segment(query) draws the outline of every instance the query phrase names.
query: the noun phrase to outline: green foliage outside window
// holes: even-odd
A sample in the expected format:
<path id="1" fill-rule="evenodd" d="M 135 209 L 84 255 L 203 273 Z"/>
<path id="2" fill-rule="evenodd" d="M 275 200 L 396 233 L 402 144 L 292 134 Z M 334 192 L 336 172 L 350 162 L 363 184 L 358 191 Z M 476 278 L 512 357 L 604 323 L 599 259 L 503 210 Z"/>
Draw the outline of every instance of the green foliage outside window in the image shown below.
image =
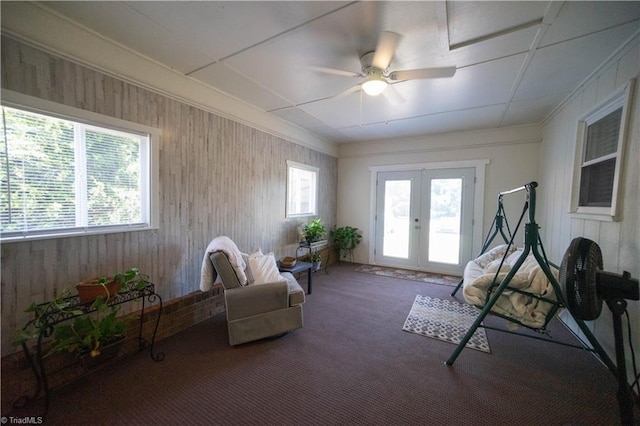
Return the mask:
<path id="1" fill-rule="evenodd" d="M 2 130 L 0 145 L 0 230 L 4 233 L 93 226 L 141 223 L 140 136 L 126 134 L 10 108 L 2 107 Z"/>

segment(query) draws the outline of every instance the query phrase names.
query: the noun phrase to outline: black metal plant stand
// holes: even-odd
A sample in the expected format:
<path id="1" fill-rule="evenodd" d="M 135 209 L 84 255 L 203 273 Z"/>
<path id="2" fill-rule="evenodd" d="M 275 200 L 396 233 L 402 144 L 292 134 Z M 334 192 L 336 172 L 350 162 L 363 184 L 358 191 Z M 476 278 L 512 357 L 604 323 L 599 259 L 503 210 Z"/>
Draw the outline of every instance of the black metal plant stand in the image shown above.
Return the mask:
<path id="1" fill-rule="evenodd" d="M 45 403 L 45 413 L 49 406 L 51 389 L 49 385 L 42 347 L 43 339 L 52 335 L 57 324 L 97 312 L 97 309 L 92 307 L 91 303 L 84 304 L 80 302 L 79 296 L 75 295 L 61 299 L 69 305 L 63 310 L 57 309 L 52 303 L 43 303 L 35 306 L 35 318 L 25 325 L 24 329 L 34 325 L 40 330 L 34 352 L 29 349 L 26 341 L 21 342 L 23 350 L 36 378 L 36 389 L 33 395 L 20 397 L 13 406 L 20 407 L 34 400 L 44 391 Z M 142 301 L 137 340 L 138 350 L 142 351 L 148 347 L 151 358 L 155 361 L 163 361 L 164 353 L 155 351 L 155 341 L 162 310 L 162 298 L 154 291 L 154 284 L 148 283 L 142 288 L 136 288 L 136 283 L 131 283 L 129 288 L 120 292 L 111 298 L 108 303 L 110 307 L 138 300 Z M 146 302 L 153 303 L 158 303 L 158 310 L 152 336 L 150 342 L 143 337 L 143 325 L 146 306 Z"/>

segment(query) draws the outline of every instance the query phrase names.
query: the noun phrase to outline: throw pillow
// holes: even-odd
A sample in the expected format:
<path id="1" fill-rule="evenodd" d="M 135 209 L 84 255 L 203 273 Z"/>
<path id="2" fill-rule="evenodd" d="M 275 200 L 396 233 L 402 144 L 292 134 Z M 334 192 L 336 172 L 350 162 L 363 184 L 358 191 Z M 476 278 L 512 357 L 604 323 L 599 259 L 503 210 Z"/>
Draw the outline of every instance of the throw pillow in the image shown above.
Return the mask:
<path id="1" fill-rule="evenodd" d="M 489 251 L 479 256 L 474 260 L 481 268 L 485 269 L 489 263 L 497 259 L 504 257 L 507 246 L 505 243 L 504 245 L 500 245 L 493 248 Z M 509 249 L 508 254 L 512 253 L 516 250 L 515 246 L 511 245 Z"/>
<path id="2" fill-rule="evenodd" d="M 262 284 L 280 281 L 284 281 L 284 278 L 280 275 L 275 258 L 274 253 L 273 252 L 266 254 L 249 255 L 249 262 L 252 276 L 254 280 L 253 284 Z"/>
<path id="3" fill-rule="evenodd" d="M 254 284 L 255 280 L 252 273 L 251 266 L 249 260 L 252 256 L 262 256 L 263 254 L 260 248 L 255 249 L 251 254 L 243 253 L 242 252 L 242 257 L 245 262 L 246 266 L 245 273 L 247 277 L 247 285 L 251 285 Z"/>

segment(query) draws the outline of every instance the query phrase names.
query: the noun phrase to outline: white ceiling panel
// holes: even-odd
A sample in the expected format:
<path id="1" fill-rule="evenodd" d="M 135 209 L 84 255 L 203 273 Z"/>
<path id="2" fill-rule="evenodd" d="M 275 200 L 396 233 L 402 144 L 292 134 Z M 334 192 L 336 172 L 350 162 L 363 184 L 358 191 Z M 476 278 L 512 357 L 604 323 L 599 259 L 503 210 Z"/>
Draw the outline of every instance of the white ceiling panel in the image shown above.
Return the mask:
<path id="1" fill-rule="evenodd" d="M 553 108 L 565 99 L 569 94 L 569 92 L 560 92 L 555 94 L 533 99 L 528 99 L 525 101 L 515 101 L 510 104 L 506 114 L 500 124 L 501 127 L 525 124 L 542 122 Z"/>
<path id="2" fill-rule="evenodd" d="M 528 51 L 538 31 L 538 27 L 529 27 L 509 34 L 478 42 L 471 45 L 461 47 L 451 50 L 446 56 L 449 62 L 461 68 L 520 54 Z"/>
<path id="3" fill-rule="evenodd" d="M 263 87 L 229 68 L 224 63 L 216 63 L 191 74 L 192 77 L 212 86 L 213 87 L 223 87 L 225 92 L 230 95 L 256 106 L 266 111 L 274 109 L 283 108 L 292 104 L 271 91 L 267 88 Z"/>
<path id="4" fill-rule="evenodd" d="M 186 72 L 202 64 L 211 62 L 217 57 L 217 53 L 213 46 L 204 49 L 190 37 L 178 28 L 166 27 L 152 20 L 123 2 L 109 2 L 97 1 L 77 2 L 55 1 L 46 3 L 46 7 L 50 8 L 143 55 L 179 71 Z"/>
<path id="5" fill-rule="evenodd" d="M 452 110 L 476 107 L 506 102 L 513 83 L 524 61 L 525 55 L 520 54 L 458 70 L 453 78 L 448 78 L 410 81 L 399 83 L 394 86 L 406 101 L 394 108 L 393 118 L 408 117 Z"/>
<path id="6" fill-rule="evenodd" d="M 531 2 L 521 1 L 506 2 L 502 1 L 485 1 L 481 2 L 465 1 L 447 1 L 449 39 L 451 45 L 467 42 L 520 26 L 543 17 L 549 2 L 545 1 L 535 1 Z"/>
<path id="7" fill-rule="evenodd" d="M 325 123 L 310 115 L 298 108 L 285 108 L 273 112 L 273 114 L 281 118 L 294 123 L 304 128 L 314 130 L 322 129 L 328 127 Z"/>
<path id="8" fill-rule="evenodd" d="M 435 56 L 440 56 L 435 18 L 433 4 L 426 2 L 403 2 L 397 3 L 363 2 L 346 9 L 338 16 L 330 15 L 319 19 L 302 28 L 275 39 L 258 48 L 245 51 L 227 60 L 230 65 L 259 82 L 268 82 L 279 93 L 298 104 L 323 97 L 338 94 L 358 81 L 344 77 L 322 74 L 307 68 L 313 65 L 355 72 L 361 72 L 360 55 L 375 49 L 380 31 L 397 31 L 402 37 L 392 63 L 392 69 L 439 66 L 443 62 L 431 60 Z M 257 67 L 257 62 L 263 66 Z"/>
<path id="9" fill-rule="evenodd" d="M 422 135 L 498 127 L 503 108 L 502 106 L 491 106 L 460 111 L 453 111 L 416 118 L 362 126 L 356 126 L 340 129 L 345 135 L 357 141 L 369 141 L 401 138 L 412 138 Z"/>
<path id="10" fill-rule="evenodd" d="M 640 28 L 640 2 L 458 1 L 375 1 L 353 2 L 313 1 L 121 1 L 37 2 L 3 4 L 2 29 L 29 25 L 32 10 L 47 11 L 99 34 L 111 56 L 126 51 L 122 58 L 113 58 L 112 63 L 128 63 L 132 53 L 140 56 L 140 71 L 130 78 L 152 88 L 175 76 L 174 92 L 185 81 L 196 80 L 245 103 L 272 115 L 276 129 L 283 119 L 291 123 L 296 137 L 298 127 L 336 143 L 412 137 L 428 134 L 539 122 Z M 458 72 L 451 78 L 394 82 L 387 94 L 403 102 L 390 102 L 385 96 L 373 97 L 356 92 L 339 98 L 335 96 L 362 82 L 364 78 L 323 73 L 309 68 L 315 66 L 362 73 L 360 56 L 375 49 L 380 34 L 383 30 L 401 34 L 388 71 L 455 66 Z M 178 71 L 174 74 L 154 65 L 164 78 L 145 80 L 149 59 Z M 625 79 L 637 72 L 637 63 L 626 63 L 619 71 Z M 192 91 L 174 94 L 188 99 Z M 59 42 L 51 49 L 65 53 Z M 84 60 L 75 51 L 68 56 Z M 224 113 L 225 102 L 215 104 Z M 548 12 L 544 26 L 538 22 Z M 14 34 L 31 34 L 29 29 Z M 36 42 L 46 46 L 46 40 Z"/>
<path id="11" fill-rule="evenodd" d="M 534 99 L 539 97 L 566 91 L 570 88 L 574 88 L 586 78 L 623 42 L 634 32 L 638 30 L 638 21 L 567 42 L 553 45 L 537 50 L 515 95 L 514 100 Z"/>
<path id="12" fill-rule="evenodd" d="M 600 31 L 625 23 L 636 21 L 634 25 L 636 30 L 640 29 L 640 25 L 637 21 L 640 17 L 640 1 L 611 2 L 577 1 L 565 1 L 553 24 L 546 32 L 541 43 L 542 47 Z"/>
<path id="13" fill-rule="evenodd" d="M 162 1 L 156 2 L 139 1 L 135 2 L 127 2 L 131 7 L 139 11 L 164 27 L 172 29 L 178 36 L 187 37 L 201 50 L 214 50 L 217 58 L 223 58 L 239 51 L 263 42 L 268 39 L 319 17 L 346 4 L 346 2 L 327 2 L 317 1 L 305 2 L 275 1 L 271 2 L 241 1 L 197 1 L 188 3 L 177 1 L 170 2 Z"/>

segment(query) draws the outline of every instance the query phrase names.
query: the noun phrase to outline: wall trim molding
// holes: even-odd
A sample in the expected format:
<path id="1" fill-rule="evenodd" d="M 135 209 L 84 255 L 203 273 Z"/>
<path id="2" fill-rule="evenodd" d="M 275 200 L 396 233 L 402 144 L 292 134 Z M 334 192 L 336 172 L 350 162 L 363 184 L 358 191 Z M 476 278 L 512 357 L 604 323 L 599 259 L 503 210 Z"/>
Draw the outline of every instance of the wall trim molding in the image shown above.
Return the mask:
<path id="1" fill-rule="evenodd" d="M 420 149 L 398 149 L 397 144 L 392 152 L 382 152 L 340 155 L 340 159 L 355 158 L 387 157 L 395 155 L 418 154 L 432 152 L 439 152 L 457 150 L 477 149 L 501 146 L 507 146 L 529 144 L 542 143 L 542 138 L 531 138 L 527 139 L 483 143 L 474 145 L 438 146 L 440 147 L 428 147 Z"/>

